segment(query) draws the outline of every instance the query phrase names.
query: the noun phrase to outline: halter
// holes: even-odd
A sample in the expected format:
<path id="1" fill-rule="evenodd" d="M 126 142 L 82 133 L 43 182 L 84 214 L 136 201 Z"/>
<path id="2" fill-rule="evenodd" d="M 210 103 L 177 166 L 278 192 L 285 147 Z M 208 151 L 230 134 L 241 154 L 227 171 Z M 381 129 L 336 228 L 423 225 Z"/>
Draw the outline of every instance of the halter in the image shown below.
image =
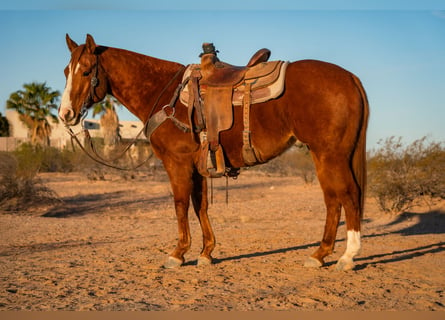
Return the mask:
<path id="1" fill-rule="evenodd" d="M 98 75 L 99 63 L 99 55 L 96 54 L 96 63 L 93 67 L 93 75 L 91 79 L 90 80 L 90 89 L 89 93 L 87 97 L 84 101 L 82 105 L 81 109 L 79 113 L 81 118 L 81 125 L 84 130 L 84 121 L 87 115 L 89 106 L 94 103 L 94 97 L 96 97 L 96 88 L 99 84 L 99 80 L 97 76 Z"/>

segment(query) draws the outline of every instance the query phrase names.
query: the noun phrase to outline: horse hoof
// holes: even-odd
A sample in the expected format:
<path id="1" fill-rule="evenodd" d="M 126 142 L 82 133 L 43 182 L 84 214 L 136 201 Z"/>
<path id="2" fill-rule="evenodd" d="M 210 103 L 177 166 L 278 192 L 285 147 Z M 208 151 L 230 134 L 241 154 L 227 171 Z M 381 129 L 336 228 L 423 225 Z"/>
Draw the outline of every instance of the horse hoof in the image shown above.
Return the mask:
<path id="1" fill-rule="evenodd" d="M 354 267 L 355 266 L 353 261 L 343 260 L 345 259 L 340 259 L 337 263 L 335 268 L 336 268 L 337 271 L 345 271 L 352 270 Z"/>
<path id="2" fill-rule="evenodd" d="M 212 260 L 211 257 L 199 256 L 198 260 L 197 261 L 197 266 L 207 266 L 212 264 Z"/>
<path id="3" fill-rule="evenodd" d="M 304 267 L 311 268 L 319 268 L 323 266 L 322 262 L 321 262 L 315 258 L 311 257 L 310 257 L 305 261 L 304 266 Z"/>
<path id="4" fill-rule="evenodd" d="M 170 256 L 169 256 L 167 260 L 163 266 L 163 267 L 167 269 L 171 269 L 179 267 L 183 264 L 183 261 L 180 259 Z"/>

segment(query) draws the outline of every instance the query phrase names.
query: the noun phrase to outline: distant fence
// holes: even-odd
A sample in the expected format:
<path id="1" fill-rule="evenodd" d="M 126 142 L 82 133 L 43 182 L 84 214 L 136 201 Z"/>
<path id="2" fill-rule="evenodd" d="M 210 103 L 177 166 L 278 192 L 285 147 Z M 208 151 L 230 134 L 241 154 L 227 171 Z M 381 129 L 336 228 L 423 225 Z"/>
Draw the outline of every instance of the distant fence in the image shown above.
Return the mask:
<path id="1" fill-rule="evenodd" d="M 26 141 L 27 140 L 13 137 L 0 137 L 0 151 L 14 151 L 21 143 Z"/>

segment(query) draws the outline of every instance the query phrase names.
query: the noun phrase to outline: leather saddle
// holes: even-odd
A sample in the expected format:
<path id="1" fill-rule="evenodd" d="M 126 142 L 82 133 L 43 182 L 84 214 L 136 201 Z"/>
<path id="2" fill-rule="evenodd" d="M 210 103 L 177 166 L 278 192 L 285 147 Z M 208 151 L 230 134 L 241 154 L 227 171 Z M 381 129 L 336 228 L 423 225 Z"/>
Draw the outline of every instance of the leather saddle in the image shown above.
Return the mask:
<path id="1" fill-rule="evenodd" d="M 271 53 L 269 49 L 264 48 L 259 50 L 254 54 L 245 67 L 232 65 L 221 61 L 217 58 L 216 52 L 212 44 L 205 43 L 203 44 L 204 52 L 201 56 L 201 63 L 200 65 L 202 78 L 201 85 L 220 86 L 230 86 L 234 87 L 242 81 L 249 69 L 261 63 L 268 61 Z M 210 47 L 212 49 L 205 49 Z"/>
<path id="2" fill-rule="evenodd" d="M 201 147 L 200 160 L 198 164 L 198 169 L 203 176 L 218 177 L 227 174 L 222 147 L 219 143 L 219 132 L 230 129 L 233 123 L 233 106 L 243 105 L 243 120 L 244 124 L 243 141 L 243 156 L 246 164 L 250 165 L 261 162 L 252 145 L 250 139 L 249 119 L 250 105 L 254 103 L 263 102 L 278 97 L 284 89 L 284 76 L 287 63 L 282 61 L 267 62 L 271 52 L 267 49 L 261 49 L 256 52 L 245 66 L 236 66 L 220 61 L 217 56 L 217 52 L 212 43 L 204 43 L 201 58 L 201 64 L 190 65 L 184 75 L 184 79 L 190 78 L 188 84 L 181 93 L 180 98 L 183 103 L 189 107 L 189 121 L 194 131 L 200 133 Z"/>

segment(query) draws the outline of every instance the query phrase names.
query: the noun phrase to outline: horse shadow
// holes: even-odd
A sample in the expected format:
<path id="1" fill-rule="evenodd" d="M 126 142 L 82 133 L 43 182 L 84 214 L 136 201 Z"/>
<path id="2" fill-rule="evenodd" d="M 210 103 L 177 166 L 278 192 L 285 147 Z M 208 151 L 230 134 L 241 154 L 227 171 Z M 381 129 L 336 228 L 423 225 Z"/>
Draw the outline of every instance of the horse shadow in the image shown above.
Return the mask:
<path id="1" fill-rule="evenodd" d="M 399 234 L 403 236 L 436 235 L 445 234 L 445 211 L 441 210 L 433 210 L 425 213 L 405 212 L 397 216 L 395 220 L 387 224 L 388 227 L 396 226 L 406 222 L 414 220 L 416 223 L 412 225 L 389 232 L 375 235 L 365 235 L 364 238 L 370 238 L 394 234 Z M 408 249 L 400 250 L 395 250 L 385 253 L 355 258 L 356 264 L 355 270 L 361 270 L 371 265 L 375 265 L 391 263 L 403 261 L 430 254 L 436 254 L 445 251 L 445 241 L 437 241 L 435 242 Z M 363 261 L 363 263 L 357 263 Z"/>
<path id="2" fill-rule="evenodd" d="M 408 220 L 417 220 L 415 224 L 391 231 L 377 234 L 363 235 L 363 238 L 370 238 L 381 237 L 393 234 L 399 234 L 403 236 L 411 236 L 431 234 L 445 234 L 445 211 L 441 210 L 434 210 L 429 212 L 423 213 L 406 212 L 400 215 L 393 221 L 385 225 L 391 227 L 403 224 Z M 412 248 L 400 250 L 396 250 L 379 254 L 355 258 L 356 264 L 355 270 L 361 270 L 371 265 L 385 264 L 408 260 L 429 254 L 436 254 L 445 251 L 445 241 L 439 241 Z M 260 257 L 307 249 L 320 246 L 320 242 L 313 243 L 259 252 L 254 252 L 214 259 L 214 264 L 220 264 L 224 262 Z M 330 261 L 325 264 L 326 268 L 334 265 L 337 261 Z M 189 261 L 188 265 L 196 264 L 196 261 Z M 347 239 L 343 238 L 336 241 L 343 242 Z"/>
<path id="3" fill-rule="evenodd" d="M 55 206 L 48 210 L 42 217 L 55 218 L 66 218 L 82 216 L 103 212 L 111 208 L 126 208 L 122 210 L 128 210 L 128 207 L 135 203 L 135 199 L 122 200 L 118 200 L 125 195 L 125 191 L 117 191 L 108 193 L 81 195 L 77 195 L 72 197 L 64 198 L 62 203 Z M 138 205 L 144 205 L 145 207 L 156 206 L 160 206 L 170 199 L 170 196 L 159 196 L 161 197 L 156 197 L 137 200 Z"/>
<path id="4" fill-rule="evenodd" d="M 445 211 L 441 210 L 435 210 L 425 213 L 405 212 L 397 216 L 397 218 L 392 222 L 387 225 L 392 226 L 411 220 L 419 220 L 416 224 L 399 230 L 394 232 L 405 236 L 409 236 L 427 234 L 441 234 L 445 233 Z"/>

